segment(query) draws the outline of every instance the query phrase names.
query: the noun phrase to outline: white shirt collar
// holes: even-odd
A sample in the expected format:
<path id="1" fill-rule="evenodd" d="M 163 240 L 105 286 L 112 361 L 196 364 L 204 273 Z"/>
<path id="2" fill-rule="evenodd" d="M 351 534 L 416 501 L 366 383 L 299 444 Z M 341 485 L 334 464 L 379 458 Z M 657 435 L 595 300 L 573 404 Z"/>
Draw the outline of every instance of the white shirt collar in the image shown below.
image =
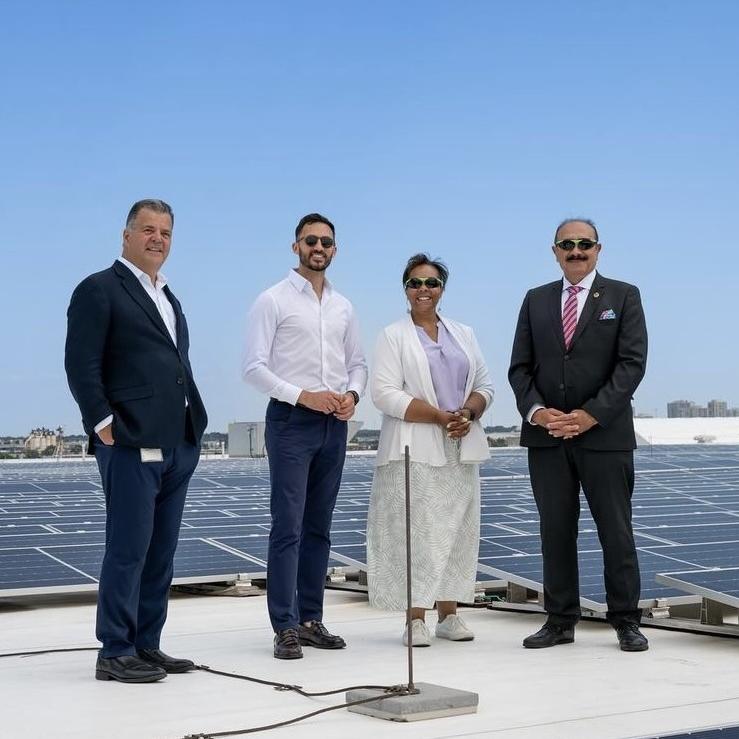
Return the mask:
<path id="1" fill-rule="evenodd" d="M 591 289 L 596 276 L 596 271 L 594 268 L 589 274 L 580 281 L 577 285 L 585 290 L 589 291 Z M 568 281 L 566 277 L 563 276 L 563 292 L 567 290 L 570 286 L 574 285 Z"/>
<path id="2" fill-rule="evenodd" d="M 288 280 L 300 293 L 308 288 L 313 289 L 312 284 L 308 280 L 298 273 L 296 269 L 291 269 L 288 275 Z M 327 278 L 324 278 L 324 291 L 328 292 L 332 292 L 332 286 L 330 282 Z"/>
<path id="3" fill-rule="evenodd" d="M 156 278 L 156 284 L 152 283 L 151 279 L 147 273 L 146 273 L 134 264 L 122 256 L 118 257 L 118 261 L 125 265 L 140 281 L 145 281 L 157 288 L 162 288 L 167 284 L 167 280 L 163 273 L 158 272 Z"/>

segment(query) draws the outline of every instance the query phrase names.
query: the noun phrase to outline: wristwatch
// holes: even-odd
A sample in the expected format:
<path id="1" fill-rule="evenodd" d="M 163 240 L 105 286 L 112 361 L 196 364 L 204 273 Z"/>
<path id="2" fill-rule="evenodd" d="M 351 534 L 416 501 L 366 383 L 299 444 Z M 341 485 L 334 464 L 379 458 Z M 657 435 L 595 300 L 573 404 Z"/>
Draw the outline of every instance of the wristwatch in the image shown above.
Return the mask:
<path id="1" fill-rule="evenodd" d="M 462 411 L 467 410 L 470 414 L 470 422 L 472 422 L 476 420 L 476 415 L 474 410 L 466 406 L 463 406 L 460 410 Z"/>
<path id="2" fill-rule="evenodd" d="M 346 391 L 353 396 L 354 400 L 354 406 L 358 405 L 360 398 L 359 394 L 355 391 L 351 390 Z"/>

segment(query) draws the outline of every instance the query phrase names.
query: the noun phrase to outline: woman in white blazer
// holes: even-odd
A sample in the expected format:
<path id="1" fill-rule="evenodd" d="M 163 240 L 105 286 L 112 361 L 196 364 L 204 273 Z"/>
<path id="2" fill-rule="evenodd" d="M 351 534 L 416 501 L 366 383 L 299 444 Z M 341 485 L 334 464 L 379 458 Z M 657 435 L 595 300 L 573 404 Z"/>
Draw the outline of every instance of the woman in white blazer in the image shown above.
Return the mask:
<path id="1" fill-rule="evenodd" d="M 424 614 L 436 604 L 439 620 L 435 629 L 436 637 L 468 642 L 475 636 L 456 613 L 456 602 L 472 602 L 478 557 L 480 516 L 479 463 L 489 458 L 488 444 L 480 419 L 494 397 L 487 368 L 472 329 L 438 314 L 438 304 L 449 278 L 445 264 L 419 253 L 410 259 L 403 273 L 403 284 L 410 309 L 409 315 L 385 328 L 378 338 L 370 382 L 372 400 L 383 416 L 368 518 L 367 545 L 369 598 L 372 606 L 398 611 L 406 608 L 404 508 L 404 448 L 409 446 L 411 459 L 413 602 L 411 627 L 414 646 L 429 646 L 431 641 Z M 408 624 L 402 639 L 408 644 Z"/>

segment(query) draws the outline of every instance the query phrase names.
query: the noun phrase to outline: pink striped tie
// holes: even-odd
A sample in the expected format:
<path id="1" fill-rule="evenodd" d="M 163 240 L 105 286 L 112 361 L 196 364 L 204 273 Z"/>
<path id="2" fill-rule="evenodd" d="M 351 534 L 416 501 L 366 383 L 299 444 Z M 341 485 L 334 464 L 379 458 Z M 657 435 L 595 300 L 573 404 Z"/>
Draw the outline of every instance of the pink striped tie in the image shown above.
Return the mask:
<path id="1" fill-rule="evenodd" d="M 566 349 L 569 350 L 577 325 L 577 295 L 583 288 L 579 286 L 568 286 L 568 296 L 565 303 L 562 316 L 564 340 Z"/>

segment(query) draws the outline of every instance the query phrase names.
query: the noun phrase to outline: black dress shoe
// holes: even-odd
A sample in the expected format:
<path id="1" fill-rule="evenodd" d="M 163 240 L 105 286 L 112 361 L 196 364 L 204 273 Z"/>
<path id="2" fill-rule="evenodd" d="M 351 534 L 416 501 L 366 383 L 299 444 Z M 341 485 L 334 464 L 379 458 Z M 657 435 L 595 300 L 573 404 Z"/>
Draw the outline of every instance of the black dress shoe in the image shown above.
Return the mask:
<path id="1" fill-rule="evenodd" d="M 644 651 L 648 650 L 649 646 L 647 638 L 641 633 L 638 624 L 631 622 L 621 624 L 616 627 L 617 636 L 619 641 L 620 650 L 630 652 Z"/>
<path id="2" fill-rule="evenodd" d="M 98 656 L 96 666 L 95 678 L 99 680 L 114 680 L 126 683 L 141 683 L 154 682 L 165 678 L 167 674 L 161 667 L 155 666 L 133 655 L 126 655 L 117 657 L 105 658 Z"/>
<path id="3" fill-rule="evenodd" d="M 548 621 L 540 630 L 524 639 L 522 644 L 526 648 L 546 648 L 561 644 L 574 643 L 574 626 L 563 624 L 549 623 Z"/>
<path id="4" fill-rule="evenodd" d="M 152 665 L 162 668 L 168 673 L 183 673 L 195 669 L 195 665 L 193 661 L 186 659 L 173 658 L 158 649 L 139 649 L 136 654 L 140 659 Z"/>
<path id="5" fill-rule="evenodd" d="M 276 633 L 274 639 L 274 657 L 280 659 L 298 659 L 303 657 L 297 630 L 293 628 L 287 628 Z"/>
<path id="6" fill-rule="evenodd" d="M 324 649 L 340 649 L 346 647 L 346 643 L 341 636 L 330 634 L 322 622 L 318 621 L 312 621 L 310 626 L 305 626 L 301 623 L 298 627 L 298 633 L 301 645 L 314 647 Z"/>

